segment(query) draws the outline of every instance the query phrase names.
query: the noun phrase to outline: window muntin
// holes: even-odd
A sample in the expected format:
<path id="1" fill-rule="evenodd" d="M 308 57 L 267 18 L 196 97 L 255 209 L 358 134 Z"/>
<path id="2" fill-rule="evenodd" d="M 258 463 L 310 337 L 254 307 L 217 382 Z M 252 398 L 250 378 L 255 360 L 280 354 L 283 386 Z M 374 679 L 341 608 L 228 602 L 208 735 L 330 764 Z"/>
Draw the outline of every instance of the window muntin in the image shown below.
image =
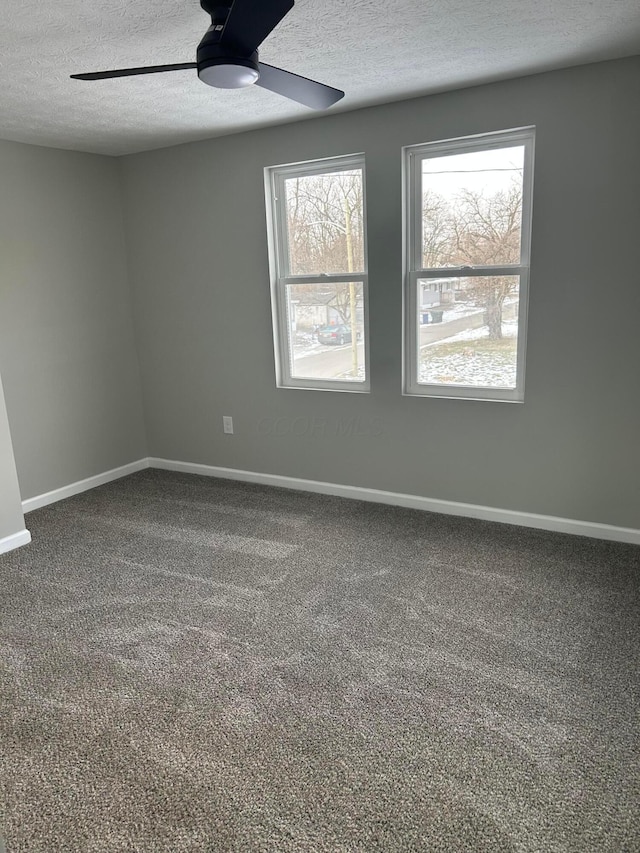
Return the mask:
<path id="1" fill-rule="evenodd" d="M 405 315 L 405 392 L 410 394 L 516 401 L 523 400 L 533 153 L 534 129 L 528 129 L 405 148 L 407 252 Z"/>
<path id="2" fill-rule="evenodd" d="M 368 391 L 366 231 L 364 213 L 364 157 L 353 156 L 267 170 L 267 186 L 271 201 L 269 226 L 277 381 L 278 386 L 350 391 Z"/>

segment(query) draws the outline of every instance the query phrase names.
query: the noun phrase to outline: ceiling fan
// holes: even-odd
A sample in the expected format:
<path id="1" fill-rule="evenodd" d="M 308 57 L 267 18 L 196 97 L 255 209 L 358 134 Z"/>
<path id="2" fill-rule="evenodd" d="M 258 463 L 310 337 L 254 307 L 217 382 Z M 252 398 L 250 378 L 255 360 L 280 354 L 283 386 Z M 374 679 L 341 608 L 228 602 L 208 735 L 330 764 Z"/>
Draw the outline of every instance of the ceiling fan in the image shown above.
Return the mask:
<path id="1" fill-rule="evenodd" d="M 192 69 L 196 68 L 199 79 L 213 87 L 229 89 L 245 87 L 254 84 L 314 109 L 327 109 L 343 97 L 345 92 L 259 61 L 258 47 L 294 6 L 294 0 L 200 0 L 200 5 L 211 17 L 212 22 L 197 48 L 196 62 L 151 66 L 71 75 L 73 79 L 92 80 Z"/>

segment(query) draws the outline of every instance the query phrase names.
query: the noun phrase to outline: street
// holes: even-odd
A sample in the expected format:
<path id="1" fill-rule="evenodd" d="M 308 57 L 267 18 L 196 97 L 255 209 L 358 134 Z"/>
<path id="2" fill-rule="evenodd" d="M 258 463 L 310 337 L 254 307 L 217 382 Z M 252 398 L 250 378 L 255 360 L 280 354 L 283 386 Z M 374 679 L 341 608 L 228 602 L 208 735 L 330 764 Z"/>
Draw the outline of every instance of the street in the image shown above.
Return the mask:
<path id="1" fill-rule="evenodd" d="M 326 379 L 341 377 L 352 369 L 352 362 L 353 356 L 351 343 L 340 346 L 327 346 L 318 351 L 295 359 L 292 373 L 295 378 L 303 378 Z M 364 345 L 362 341 L 357 343 L 358 363 L 360 367 L 364 364 Z"/>

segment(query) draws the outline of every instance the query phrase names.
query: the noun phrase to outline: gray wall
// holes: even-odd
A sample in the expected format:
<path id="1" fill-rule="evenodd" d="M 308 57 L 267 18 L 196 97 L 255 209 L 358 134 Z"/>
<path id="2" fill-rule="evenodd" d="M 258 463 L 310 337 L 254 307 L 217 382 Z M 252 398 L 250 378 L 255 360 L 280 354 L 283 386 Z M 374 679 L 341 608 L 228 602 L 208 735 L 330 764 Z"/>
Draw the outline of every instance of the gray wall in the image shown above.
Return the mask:
<path id="1" fill-rule="evenodd" d="M 0 364 L 22 498 L 29 498 L 146 456 L 146 443 L 140 399 L 139 371 L 134 343 L 122 218 L 119 166 L 114 159 L 0 141 L 0 172 L 3 181 L 0 196 Z"/>
<path id="2" fill-rule="evenodd" d="M 308 478 L 633 527 L 640 527 L 640 402 L 638 392 L 640 292 L 635 249 L 639 227 L 640 57 L 526 78 L 128 157 L 123 161 L 128 241 L 150 454 L 173 459 Z M 401 395 L 401 145 L 529 125 L 537 126 L 530 316 L 525 405 L 455 400 L 406 398 Z M 263 181 L 264 166 L 364 151 L 367 159 L 372 391 L 370 395 L 275 389 Z M 222 414 L 234 416 L 236 435 L 222 435 Z M 280 434 L 268 429 L 268 419 L 282 416 Z"/>
<path id="3" fill-rule="evenodd" d="M 0 540 L 24 530 L 24 520 L 21 505 L 21 499 L 14 460 L 13 451 L 3 392 L 2 383 L 0 378 Z"/>

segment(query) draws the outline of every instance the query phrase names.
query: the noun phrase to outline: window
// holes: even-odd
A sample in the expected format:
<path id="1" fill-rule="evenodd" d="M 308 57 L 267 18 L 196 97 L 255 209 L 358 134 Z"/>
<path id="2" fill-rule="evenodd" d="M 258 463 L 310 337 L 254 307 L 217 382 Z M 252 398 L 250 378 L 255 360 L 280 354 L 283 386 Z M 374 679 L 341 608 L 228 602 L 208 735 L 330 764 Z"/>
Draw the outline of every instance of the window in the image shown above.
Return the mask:
<path id="1" fill-rule="evenodd" d="M 366 239 L 364 211 L 364 158 L 360 155 L 266 169 L 269 218 L 270 255 L 274 328 L 278 386 L 349 391 L 369 391 L 368 373 Z"/>
<path id="2" fill-rule="evenodd" d="M 405 364 L 405 392 L 414 395 L 517 401 L 523 401 L 526 321 L 528 286 L 534 132 L 532 128 L 405 148 L 406 205 Z"/>

